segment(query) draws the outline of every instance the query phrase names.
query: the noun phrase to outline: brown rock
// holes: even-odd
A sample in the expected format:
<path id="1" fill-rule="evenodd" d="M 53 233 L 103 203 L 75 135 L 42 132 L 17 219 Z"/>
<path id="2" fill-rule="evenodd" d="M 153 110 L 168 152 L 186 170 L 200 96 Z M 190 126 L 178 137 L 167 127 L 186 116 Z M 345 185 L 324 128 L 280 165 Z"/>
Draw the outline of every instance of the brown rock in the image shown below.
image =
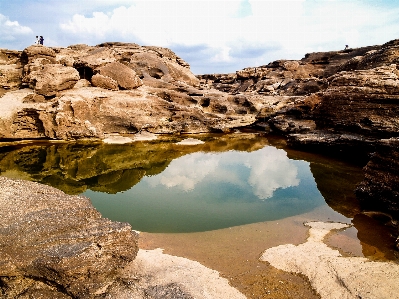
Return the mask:
<path id="1" fill-rule="evenodd" d="M 377 136 L 385 138 L 399 135 L 399 117 L 396 111 L 399 100 L 399 72 L 395 65 L 391 65 L 367 70 L 359 70 L 348 72 L 341 72 L 329 78 L 330 83 L 328 89 L 321 95 L 321 103 L 315 111 L 315 116 L 316 122 L 319 128 L 332 128 L 338 131 L 343 131 L 364 134 L 368 136 Z"/>
<path id="2" fill-rule="evenodd" d="M 75 84 L 74 88 L 76 88 L 89 87 L 93 85 L 87 80 L 85 79 L 81 79 Z"/>
<path id="3" fill-rule="evenodd" d="M 119 90 L 117 81 L 107 76 L 106 76 L 99 74 L 95 74 L 91 79 L 91 83 L 93 86 L 111 90 Z"/>
<path id="4" fill-rule="evenodd" d="M 111 78 L 117 82 L 118 86 L 122 89 L 133 89 L 138 87 L 142 85 L 141 79 L 136 75 L 135 71 L 121 63 L 117 62 L 112 62 L 114 63 L 109 63 L 95 70 L 101 75 Z M 94 84 L 95 87 L 99 85 Z"/>
<path id="5" fill-rule="evenodd" d="M 39 58 L 43 58 L 47 59 L 52 62 L 50 63 L 55 63 L 55 59 L 56 55 L 55 51 L 51 48 L 40 45 L 32 45 L 23 50 L 22 54 L 21 55 L 21 61 L 23 65 L 31 63 L 36 59 Z"/>
<path id="6" fill-rule="evenodd" d="M 54 96 L 60 91 L 72 88 L 77 82 L 80 78 L 77 70 L 71 67 L 66 67 L 60 64 L 45 64 L 40 70 L 31 72 L 25 80 L 29 82 L 30 87 L 34 89 L 36 93 L 40 94 L 44 96 Z"/>
<path id="7" fill-rule="evenodd" d="M 19 65 L 15 64 L 11 64 L 3 65 L 0 64 L 0 97 L 8 91 L 15 90 L 20 88 L 22 83 L 22 69 Z"/>
<path id="8" fill-rule="evenodd" d="M 0 286 L 2 298 L 18 298 L 23 295 L 27 298 L 38 298 L 39 294 L 46 294 L 54 298 L 93 298 L 104 293 L 109 285 L 115 282 L 118 271 L 134 259 L 137 253 L 137 236 L 128 224 L 113 222 L 103 218 L 91 205 L 89 199 L 79 196 L 71 196 L 51 187 L 29 182 L 15 181 L 0 176 L 0 220 L 1 224 L 0 237 L 1 246 L 0 251 Z"/>

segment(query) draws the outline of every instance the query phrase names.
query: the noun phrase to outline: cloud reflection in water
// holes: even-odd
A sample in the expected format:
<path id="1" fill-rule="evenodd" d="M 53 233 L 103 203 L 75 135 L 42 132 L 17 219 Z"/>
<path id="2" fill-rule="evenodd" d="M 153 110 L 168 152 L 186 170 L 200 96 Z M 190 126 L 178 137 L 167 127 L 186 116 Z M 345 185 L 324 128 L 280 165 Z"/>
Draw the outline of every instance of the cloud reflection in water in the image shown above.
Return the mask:
<path id="1" fill-rule="evenodd" d="M 272 197 L 275 190 L 282 189 L 299 185 L 298 172 L 297 166 L 287 156 L 286 151 L 273 147 L 265 147 L 252 153 L 232 151 L 223 154 L 213 153 L 194 153 L 172 161 L 165 171 L 158 175 L 148 178 L 148 184 L 152 187 L 162 185 L 168 188 L 177 188 L 184 191 L 191 191 L 201 182 L 206 180 L 215 183 L 230 183 L 243 188 L 245 184 L 249 184 L 252 188 L 254 195 L 261 199 L 266 199 Z"/>

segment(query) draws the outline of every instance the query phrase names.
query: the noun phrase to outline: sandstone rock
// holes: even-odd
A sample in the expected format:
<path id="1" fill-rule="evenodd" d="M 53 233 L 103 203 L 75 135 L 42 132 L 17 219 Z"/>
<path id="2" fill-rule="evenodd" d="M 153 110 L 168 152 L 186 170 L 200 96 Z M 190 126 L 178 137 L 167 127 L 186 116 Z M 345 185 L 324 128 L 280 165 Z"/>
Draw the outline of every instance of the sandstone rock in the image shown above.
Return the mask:
<path id="1" fill-rule="evenodd" d="M 87 87 L 93 86 L 92 85 L 88 80 L 84 79 L 80 79 L 74 86 L 74 88 L 78 88 Z"/>
<path id="2" fill-rule="evenodd" d="M 399 131 L 399 117 L 396 112 L 397 103 L 399 102 L 399 73 L 395 65 L 380 67 L 368 70 L 359 70 L 348 72 L 341 72 L 328 79 L 330 83 L 328 89 L 321 95 L 321 103 L 315 111 L 315 116 L 316 122 L 319 128 L 332 128 L 338 131 L 344 131 L 364 134 L 368 136 L 379 136 L 383 138 L 397 136 Z"/>
<path id="3" fill-rule="evenodd" d="M 22 64 L 27 64 L 32 63 L 35 59 L 40 58 L 44 58 L 50 61 L 52 62 L 50 63 L 55 63 L 56 59 L 55 61 L 56 54 L 54 50 L 48 47 L 47 47 L 40 45 L 33 45 L 24 49 L 21 55 L 21 60 Z"/>
<path id="4" fill-rule="evenodd" d="M 347 61 L 357 56 L 362 56 L 366 53 L 379 48 L 377 45 L 372 47 L 366 47 L 344 51 L 321 52 L 306 54 L 304 58 L 299 61 L 289 60 L 278 60 L 262 66 L 247 68 L 238 71 L 234 74 L 206 75 L 199 76 L 202 87 L 212 87 L 222 91 L 231 93 L 255 91 L 267 95 L 306 95 L 324 90 L 327 86 L 325 79 L 338 72 Z"/>
<path id="5" fill-rule="evenodd" d="M 0 49 L 0 65 L 17 64 L 21 61 L 20 60 L 21 51 L 5 49 Z"/>
<path id="6" fill-rule="evenodd" d="M 69 56 L 62 56 L 57 55 L 56 60 L 57 63 L 60 64 L 65 65 L 63 66 L 73 67 L 75 61 L 73 57 Z"/>
<path id="7" fill-rule="evenodd" d="M 143 80 L 159 79 L 167 83 L 175 81 L 181 81 L 193 86 L 199 85 L 199 81 L 191 72 L 189 68 L 180 65 L 172 60 L 165 57 L 160 57 L 158 52 L 141 52 L 133 54 L 130 59 L 130 65 Z"/>
<path id="8" fill-rule="evenodd" d="M 56 95 L 60 91 L 72 88 L 76 84 L 79 79 L 79 74 L 77 70 L 71 67 L 66 67 L 62 65 L 58 64 L 47 64 L 42 67 L 41 70 L 31 72 L 26 80 L 29 82 L 30 87 L 34 89 L 36 93 L 40 94 L 47 97 Z"/>
<path id="9" fill-rule="evenodd" d="M 33 297 L 43 294 L 57 298 L 93 298 L 106 292 L 106 290 L 116 279 L 118 271 L 134 259 L 137 253 L 137 236 L 128 224 L 113 222 L 103 218 L 91 205 L 89 199 L 78 196 L 69 196 L 60 191 L 53 188 L 35 183 L 16 181 L 0 177 L 0 215 L 1 223 L 0 238 L 1 242 L 0 255 L 0 286 L 2 298 Z"/>
<path id="10" fill-rule="evenodd" d="M 99 74 L 95 74 L 91 79 L 91 83 L 93 86 L 111 90 L 118 90 L 118 82 L 110 77 Z"/>
<path id="11" fill-rule="evenodd" d="M 0 97 L 8 91 L 15 90 L 20 88 L 22 83 L 22 68 L 16 64 L 12 64 L 2 65 L 0 63 Z"/>
<path id="12" fill-rule="evenodd" d="M 79 68 L 87 67 L 93 70 L 108 63 L 114 62 L 117 60 L 114 56 L 114 52 L 112 49 L 102 48 L 96 48 L 91 47 L 87 48 L 80 48 L 81 51 L 77 52 L 82 56 L 76 59 L 74 63 L 74 67 L 78 69 Z"/>
<path id="13" fill-rule="evenodd" d="M 114 63 L 109 63 L 104 66 L 97 69 L 96 70 L 100 75 L 111 78 L 117 82 L 118 86 L 122 89 L 133 89 L 138 87 L 142 85 L 142 81 L 141 80 L 132 69 L 118 62 L 112 62 Z M 93 84 L 95 87 L 99 85 Z"/>

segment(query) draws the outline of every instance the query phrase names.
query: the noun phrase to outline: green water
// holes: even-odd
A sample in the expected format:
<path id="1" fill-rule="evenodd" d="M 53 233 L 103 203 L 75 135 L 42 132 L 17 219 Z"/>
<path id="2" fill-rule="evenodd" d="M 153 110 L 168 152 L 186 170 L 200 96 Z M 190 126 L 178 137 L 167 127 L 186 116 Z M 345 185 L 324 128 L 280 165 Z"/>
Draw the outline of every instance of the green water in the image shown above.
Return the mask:
<path id="1" fill-rule="evenodd" d="M 149 232 L 165 232 L 172 233 L 205 231 L 299 215 L 321 206 L 327 206 L 348 218 L 354 217 L 359 206 L 352 192 L 361 177 L 361 168 L 328 158 L 287 149 L 283 140 L 252 134 L 239 134 L 190 136 L 203 140 L 203 145 L 177 145 L 185 136 L 167 136 L 151 142 L 139 142 L 123 145 L 88 144 L 84 143 L 12 145 L 0 147 L 0 174 L 9 177 L 28 179 L 53 186 L 70 194 L 82 194 L 88 197 L 103 216 L 116 221 L 129 222 L 135 230 Z"/>

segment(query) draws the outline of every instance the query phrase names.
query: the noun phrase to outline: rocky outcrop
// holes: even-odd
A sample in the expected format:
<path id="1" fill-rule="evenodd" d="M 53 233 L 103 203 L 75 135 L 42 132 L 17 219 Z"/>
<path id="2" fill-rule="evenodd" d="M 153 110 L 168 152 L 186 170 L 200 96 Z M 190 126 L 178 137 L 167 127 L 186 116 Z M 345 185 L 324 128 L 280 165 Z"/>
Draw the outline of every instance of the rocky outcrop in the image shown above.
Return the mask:
<path id="1" fill-rule="evenodd" d="M 79 196 L 70 196 L 54 188 L 35 183 L 18 181 L 0 177 L 0 219 L 1 224 L 0 235 L 0 292 L 1 298 L 101 298 L 117 279 L 119 271 L 135 258 L 138 250 L 137 243 L 137 236 L 128 224 L 115 222 L 103 218 L 92 206 L 89 199 Z"/>
<path id="2" fill-rule="evenodd" d="M 381 138 L 399 136 L 399 117 L 397 111 L 397 107 L 399 103 L 399 70 L 397 66 L 393 64 L 391 65 L 378 67 L 367 70 L 359 70 L 337 73 L 329 78 L 329 87 L 320 95 L 321 99 L 320 104 L 314 113 L 314 117 L 319 128 L 327 128 L 330 130 L 350 132 L 361 134 L 367 136 L 375 136 Z"/>
<path id="3" fill-rule="evenodd" d="M 136 44 L 106 43 L 93 47 L 77 45 L 66 48 L 47 48 L 41 45 L 28 47 L 21 54 L 18 63 L 23 69 L 22 77 L 18 79 L 20 86 L 26 88 L 8 91 L 0 99 L 0 103 L 4 110 L 0 115 L 0 139 L 79 139 L 83 138 L 104 139 L 107 134 L 120 133 L 136 133 L 144 130 L 154 133 L 172 133 L 225 132 L 254 123 L 259 109 L 264 106 L 263 99 L 251 99 L 244 95 L 231 95 L 215 90 L 205 90 L 199 87 L 199 80 L 191 73 L 188 64 L 167 49 L 156 47 L 142 47 Z"/>
<path id="4" fill-rule="evenodd" d="M 24 77 L 23 82 L 28 83 L 30 88 L 34 90 L 35 93 L 47 97 L 55 96 L 59 91 L 70 89 L 75 85 L 80 78 L 77 70 L 71 67 L 67 67 L 60 64 L 48 64 L 43 66 L 38 70 L 32 71 Z"/>
<path id="5" fill-rule="evenodd" d="M 113 79 L 117 84 L 119 88 L 124 89 L 134 89 L 142 85 L 141 79 L 136 75 L 135 71 L 121 63 L 117 62 L 112 62 L 114 63 L 109 63 L 95 70 L 100 75 Z M 96 87 L 98 85 L 92 84 Z"/>
<path id="6" fill-rule="evenodd" d="M 258 110 L 256 125 L 287 136 L 290 146 L 340 157 L 365 166 L 365 179 L 358 187 L 356 193 L 364 209 L 387 213 L 398 220 L 398 180 L 395 168 L 397 156 L 397 139 L 399 135 L 399 118 L 397 109 L 399 102 L 399 40 L 394 40 L 383 45 L 329 52 L 310 53 L 298 61 L 279 60 L 260 67 L 247 68 L 232 74 L 200 75 L 201 85 L 205 88 L 213 88 L 232 94 L 245 95 L 250 101 L 256 96 L 265 99 L 269 96 L 276 100 Z"/>
<path id="7" fill-rule="evenodd" d="M 20 52 L 11 50 L 0 49 L 0 97 L 7 92 L 13 90 L 19 89 L 21 86 L 21 81 L 23 69 L 19 62 L 20 60 Z"/>
<path id="8" fill-rule="evenodd" d="M 235 73 L 225 74 L 201 75 L 199 77 L 203 86 L 210 87 L 223 91 L 231 93 L 244 92 L 255 92 L 268 95 L 293 96 L 299 96 L 308 95 L 323 90 L 327 87 L 327 78 L 339 71 L 343 64 L 354 58 L 379 48 L 378 46 L 368 47 L 338 51 L 312 53 L 306 54 L 304 58 L 300 60 L 278 60 L 262 66 L 246 68 Z"/>

